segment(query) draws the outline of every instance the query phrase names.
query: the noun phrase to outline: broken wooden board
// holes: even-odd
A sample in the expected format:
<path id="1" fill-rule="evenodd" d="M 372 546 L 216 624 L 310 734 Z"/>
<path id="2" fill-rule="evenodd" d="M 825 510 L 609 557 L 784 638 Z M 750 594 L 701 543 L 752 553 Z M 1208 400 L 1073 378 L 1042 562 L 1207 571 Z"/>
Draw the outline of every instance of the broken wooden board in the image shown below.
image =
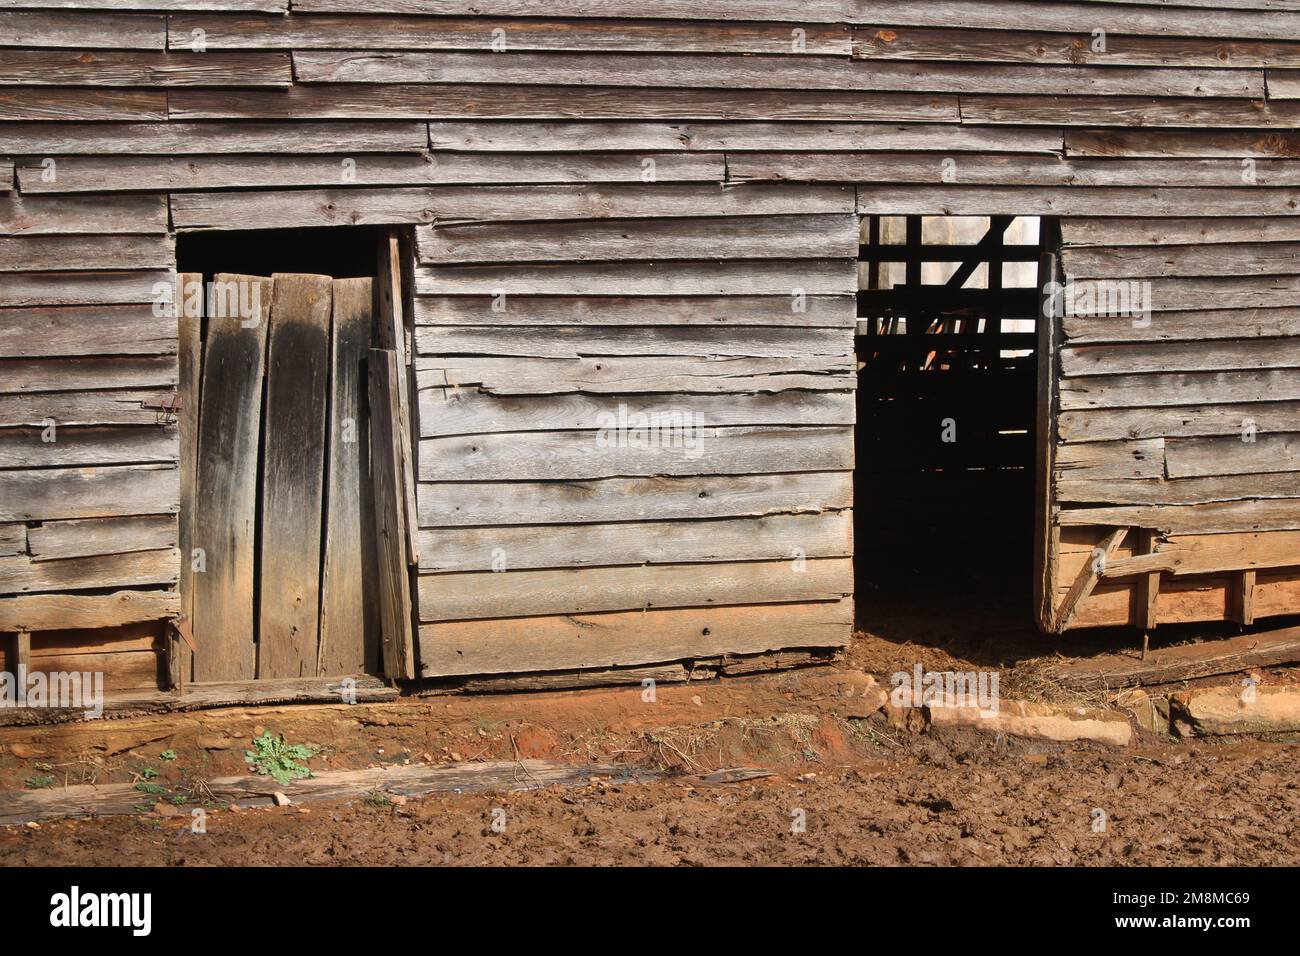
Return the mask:
<path id="1" fill-rule="evenodd" d="M 1064 688 L 1083 691 L 1133 686 L 1151 686 L 1300 661 L 1300 626 L 1284 629 L 1177 646 L 1150 652 L 1145 662 L 1134 654 L 1107 654 L 1089 658 L 1071 659 L 1053 668 L 1050 674 L 1052 680 Z"/>
<path id="2" fill-rule="evenodd" d="M 527 759 L 516 761 L 469 762 L 437 766 L 424 764 L 343 771 L 323 771 L 309 779 L 280 784 L 270 777 L 252 776 L 218 778 L 207 781 L 205 791 L 213 801 L 246 807 L 275 805 L 274 793 L 281 792 L 295 804 L 381 795 L 418 797 L 437 792 L 471 793 L 536 790 L 550 786 L 586 787 L 596 776 L 617 784 L 648 782 L 663 776 L 655 772 L 614 765 L 570 765 L 548 760 Z M 0 825 L 19 825 L 27 822 L 72 817 L 137 814 L 140 806 L 154 801 L 129 783 L 100 785 L 78 785 L 56 790 L 18 791 L 0 794 Z"/>
<path id="3" fill-rule="evenodd" d="M 329 276 L 276 274 L 271 303 L 261 489 L 260 614 L 258 624 L 258 678 L 308 677 L 317 675 L 325 430 L 331 317 L 332 287 Z"/>

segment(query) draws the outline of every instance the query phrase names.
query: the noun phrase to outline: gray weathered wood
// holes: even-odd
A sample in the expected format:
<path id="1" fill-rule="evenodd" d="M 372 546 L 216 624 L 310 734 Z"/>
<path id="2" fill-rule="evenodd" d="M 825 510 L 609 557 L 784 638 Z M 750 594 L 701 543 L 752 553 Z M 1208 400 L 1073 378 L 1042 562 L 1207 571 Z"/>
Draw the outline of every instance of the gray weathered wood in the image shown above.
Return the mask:
<path id="1" fill-rule="evenodd" d="M 34 560 L 40 561 L 175 548 L 177 544 L 177 515 L 166 514 L 44 522 L 28 530 L 28 552 Z"/>
<path id="2" fill-rule="evenodd" d="M 414 301 L 415 325 L 568 326 L 799 326 L 855 329 L 857 304 L 852 296 L 766 296 L 744 295 L 712 296 L 602 296 L 598 297 L 522 296 L 499 297 L 489 296 L 418 296 Z"/>
<path id="3" fill-rule="evenodd" d="M 332 289 L 330 278 L 316 275 L 277 274 L 273 277 L 273 298 L 270 305 L 259 507 L 260 560 L 258 567 L 259 596 L 257 672 L 258 678 L 289 678 L 318 676 L 321 555 Z"/>
<path id="4" fill-rule="evenodd" d="M 0 630 L 7 631 L 17 630 L 92 629 L 120 627 L 124 625 L 173 617 L 180 612 L 180 597 L 175 590 L 122 590 L 107 594 L 86 595 L 61 593 L 21 595 L 0 600 Z"/>

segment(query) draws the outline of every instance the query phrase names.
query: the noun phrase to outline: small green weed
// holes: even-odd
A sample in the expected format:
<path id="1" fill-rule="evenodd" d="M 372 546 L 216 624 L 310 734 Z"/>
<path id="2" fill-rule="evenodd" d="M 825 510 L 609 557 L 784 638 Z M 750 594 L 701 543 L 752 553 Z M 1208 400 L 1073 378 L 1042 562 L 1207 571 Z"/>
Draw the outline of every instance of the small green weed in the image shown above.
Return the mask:
<path id="1" fill-rule="evenodd" d="M 280 785 L 286 785 L 292 780 L 312 777 L 311 770 L 300 762 L 310 759 L 318 753 L 318 749 L 302 744 L 288 744 L 282 735 L 274 735 L 267 731 L 252 740 L 253 748 L 245 751 L 245 758 L 256 774 L 272 776 Z"/>

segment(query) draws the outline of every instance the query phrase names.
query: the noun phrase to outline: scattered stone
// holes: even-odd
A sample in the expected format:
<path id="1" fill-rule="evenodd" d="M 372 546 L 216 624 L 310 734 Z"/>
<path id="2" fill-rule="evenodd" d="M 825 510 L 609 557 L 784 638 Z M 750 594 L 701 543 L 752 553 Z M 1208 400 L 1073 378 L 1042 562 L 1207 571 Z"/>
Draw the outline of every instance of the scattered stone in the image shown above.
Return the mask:
<path id="1" fill-rule="evenodd" d="M 153 806 L 153 812 L 160 817 L 174 817 L 180 814 L 179 808 L 172 804 L 164 801 L 160 801 Z"/>
<path id="2" fill-rule="evenodd" d="M 1284 733 L 1300 731 L 1300 689 L 1289 687 L 1265 687 L 1237 685 L 1179 692 L 1172 699 L 1173 710 L 1180 732 L 1198 735 L 1219 735 L 1269 733 Z"/>
<path id="3" fill-rule="evenodd" d="M 23 759 L 27 759 L 38 758 L 47 756 L 47 751 L 42 748 L 33 745 L 21 743 L 14 743 L 9 746 L 10 752 L 16 757 Z"/>
<path id="4" fill-rule="evenodd" d="M 28 821 L 24 825 L 27 829 L 36 830 L 41 829 L 41 825 L 37 822 L 33 821 Z"/>
<path id="5" fill-rule="evenodd" d="M 931 727 L 960 727 L 988 733 L 1003 734 L 1061 742 L 1088 740 L 1115 746 L 1128 746 L 1132 740 L 1133 730 L 1127 718 L 1116 712 L 1091 708 L 1058 706 L 1043 703 L 1003 699 L 995 714 L 975 707 L 956 707 L 932 706 L 928 708 Z"/>
<path id="6" fill-rule="evenodd" d="M 239 742 L 235 739 L 227 737 L 211 736 L 200 736 L 196 742 L 198 747 L 204 750 L 211 751 L 221 751 L 231 749 Z"/>
<path id="7" fill-rule="evenodd" d="M 389 798 L 391 803 L 396 806 L 405 806 L 408 802 L 408 797 L 401 795 L 394 795 Z"/>
<path id="8" fill-rule="evenodd" d="M 272 796 L 276 806 L 281 807 L 289 806 L 292 802 L 288 796 L 282 792 L 278 791 L 274 791 Z"/>

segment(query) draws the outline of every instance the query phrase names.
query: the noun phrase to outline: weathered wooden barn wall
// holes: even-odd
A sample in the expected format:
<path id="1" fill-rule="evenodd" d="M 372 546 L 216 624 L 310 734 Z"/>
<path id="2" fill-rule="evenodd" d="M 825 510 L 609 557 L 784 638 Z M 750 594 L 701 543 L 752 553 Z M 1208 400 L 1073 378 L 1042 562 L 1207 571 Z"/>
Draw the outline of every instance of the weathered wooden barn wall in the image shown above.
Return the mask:
<path id="1" fill-rule="evenodd" d="M 1012 214 L 1062 216 L 1064 270 L 1075 278 L 1150 279 L 1157 313 L 1145 328 L 1111 319 L 1063 321 L 1056 413 L 1053 607 L 1087 591 L 1066 623 L 1081 625 L 1298 610 L 1300 447 L 1300 1 L 1086 2 L 791 0 L 296 0 L 31 0 L 1 0 L 0 54 L 0 629 L 105 626 L 160 619 L 175 612 L 178 439 L 144 403 L 170 392 L 177 380 L 176 318 L 154 311 L 155 284 L 171 280 L 178 231 L 392 223 L 416 226 L 421 662 L 426 675 L 620 665 L 845 643 L 850 631 L 856 217 L 860 214 Z M 637 453 L 594 438 L 618 411 L 691 413 L 707 424 L 699 455 Z M 1095 546 L 1127 527 L 1104 573 L 1086 572 Z M 1245 418 L 1257 422 L 1257 442 L 1240 441 Z M 39 441 L 49 419 L 61 440 Z"/>

